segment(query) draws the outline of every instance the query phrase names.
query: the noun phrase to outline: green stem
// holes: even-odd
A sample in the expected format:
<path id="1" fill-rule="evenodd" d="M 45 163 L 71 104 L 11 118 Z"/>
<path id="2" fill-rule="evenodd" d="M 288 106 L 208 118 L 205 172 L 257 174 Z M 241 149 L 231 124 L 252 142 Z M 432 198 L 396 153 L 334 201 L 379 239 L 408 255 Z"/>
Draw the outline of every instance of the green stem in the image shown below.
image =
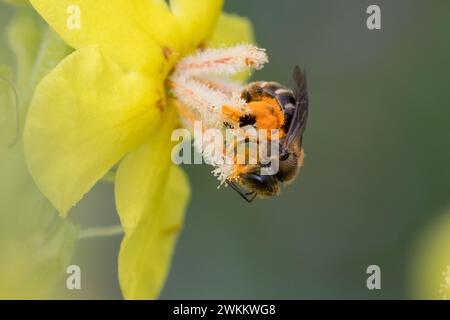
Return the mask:
<path id="1" fill-rule="evenodd" d="M 113 236 L 120 235 L 124 234 L 123 229 L 120 225 L 114 225 L 116 226 L 100 227 L 94 228 L 90 228 L 82 230 L 81 231 L 79 235 L 79 239 L 84 239 L 98 237 L 108 237 Z"/>
<path id="2" fill-rule="evenodd" d="M 13 141 L 10 143 L 10 147 L 14 147 L 17 143 L 19 141 L 20 131 L 20 118 L 19 105 L 18 107 L 19 100 L 17 91 L 14 85 L 11 81 L 4 77 L 0 76 L 0 80 L 4 81 L 9 86 L 10 86 L 13 92 L 14 98 L 15 115 L 16 127 L 15 137 Z"/>

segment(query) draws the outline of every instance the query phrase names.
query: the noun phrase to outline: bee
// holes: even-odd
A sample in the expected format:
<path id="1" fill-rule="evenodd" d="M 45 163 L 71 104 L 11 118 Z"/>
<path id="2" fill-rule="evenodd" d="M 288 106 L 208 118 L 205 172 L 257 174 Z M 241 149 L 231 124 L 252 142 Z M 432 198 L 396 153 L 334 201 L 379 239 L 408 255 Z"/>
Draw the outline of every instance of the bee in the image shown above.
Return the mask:
<path id="1" fill-rule="evenodd" d="M 282 185 L 291 183 L 297 176 L 304 163 L 303 137 L 306 127 L 308 115 L 308 97 L 306 75 L 297 65 L 293 70 L 294 89 L 290 90 L 275 82 L 254 82 L 247 85 L 241 93 L 241 97 L 246 103 L 251 112 L 239 118 L 240 126 L 252 125 L 257 129 L 276 129 L 280 130 L 279 149 L 279 170 L 274 175 L 261 175 L 261 165 L 250 165 L 244 166 L 235 177 L 227 179 L 226 183 L 248 202 L 252 202 L 257 196 L 264 198 L 278 195 Z"/>
<path id="2" fill-rule="evenodd" d="M 207 163 L 216 168 L 212 171 L 221 183 L 226 183 L 248 202 L 252 201 L 258 196 L 262 198 L 277 195 L 280 191 L 282 185 L 291 183 L 296 177 L 304 163 L 304 152 L 302 142 L 308 115 L 308 101 L 307 86 L 305 74 L 297 65 L 294 69 L 293 76 L 295 84 L 292 91 L 275 82 L 254 82 L 245 86 L 229 77 L 235 74 L 253 69 L 260 70 L 268 60 L 266 50 L 249 44 L 244 44 L 226 48 L 200 50 L 193 54 L 182 59 L 177 65 L 169 80 L 169 85 L 184 127 L 194 134 L 194 146 Z M 200 128 L 197 132 L 207 132 L 212 129 L 221 133 L 211 135 L 206 138 L 202 135 L 196 136 L 195 124 L 200 122 Z M 216 147 L 210 148 L 211 137 L 218 137 L 224 141 Z M 251 157 L 252 151 L 270 151 L 268 159 L 261 154 Z M 261 130 L 267 133 L 263 140 L 259 134 Z M 279 169 L 269 174 L 267 169 L 274 169 L 274 165 Z M 277 137 L 271 136 L 273 130 L 278 133 Z M 226 133 L 231 133 L 231 140 Z"/>

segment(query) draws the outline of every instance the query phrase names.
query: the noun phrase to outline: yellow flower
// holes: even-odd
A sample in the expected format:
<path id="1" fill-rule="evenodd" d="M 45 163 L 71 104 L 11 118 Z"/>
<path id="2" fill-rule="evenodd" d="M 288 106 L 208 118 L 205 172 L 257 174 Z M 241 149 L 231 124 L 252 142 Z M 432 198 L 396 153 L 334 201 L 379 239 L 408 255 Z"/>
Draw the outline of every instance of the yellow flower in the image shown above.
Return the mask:
<path id="1" fill-rule="evenodd" d="M 30 107 L 24 134 L 26 157 L 30 171 L 40 189 L 63 216 L 114 166 L 118 164 L 115 180 L 116 205 L 125 234 L 119 254 L 119 280 L 124 297 L 130 299 L 153 298 L 158 296 L 165 279 L 176 239 L 183 221 L 185 207 L 189 197 L 189 186 L 184 173 L 170 161 L 170 134 L 178 125 L 178 115 L 173 107 L 166 103 L 165 82 L 176 62 L 199 47 L 235 44 L 252 41 L 251 25 L 244 19 L 233 15 L 221 14 L 222 0 L 172 0 L 169 5 L 162 0 L 30 0 L 31 4 L 59 35 L 76 50 L 66 58 L 39 83 Z M 79 19 L 78 25 L 71 26 L 67 19 Z M 74 12 L 78 12 L 78 16 L 70 16 Z"/>
<path id="2" fill-rule="evenodd" d="M 443 213 L 435 217 L 421 233 L 418 238 L 412 252 L 413 253 L 410 265 L 408 280 L 410 288 L 410 295 L 416 299 L 441 299 L 450 300 L 450 208 Z"/>

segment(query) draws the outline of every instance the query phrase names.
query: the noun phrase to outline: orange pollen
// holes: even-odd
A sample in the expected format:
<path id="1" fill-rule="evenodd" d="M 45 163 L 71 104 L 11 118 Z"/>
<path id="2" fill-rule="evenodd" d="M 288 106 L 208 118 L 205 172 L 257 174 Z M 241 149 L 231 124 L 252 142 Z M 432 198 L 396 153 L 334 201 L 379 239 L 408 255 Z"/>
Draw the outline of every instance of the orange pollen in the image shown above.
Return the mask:
<path id="1" fill-rule="evenodd" d="M 243 113 L 239 110 L 230 106 L 224 105 L 221 110 L 222 113 L 226 119 L 230 119 L 231 121 L 236 122 L 238 123 L 240 119 L 243 115 Z"/>
<path id="2" fill-rule="evenodd" d="M 268 129 L 266 130 L 276 129 L 280 130 L 280 138 L 285 133 L 281 130 L 284 123 L 284 114 L 281 108 L 275 99 L 266 97 L 262 97 L 260 101 L 253 101 L 248 103 L 251 113 L 255 117 L 256 123 L 256 128 L 259 129 Z M 268 131 L 268 137 L 270 137 L 270 131 Z"/>

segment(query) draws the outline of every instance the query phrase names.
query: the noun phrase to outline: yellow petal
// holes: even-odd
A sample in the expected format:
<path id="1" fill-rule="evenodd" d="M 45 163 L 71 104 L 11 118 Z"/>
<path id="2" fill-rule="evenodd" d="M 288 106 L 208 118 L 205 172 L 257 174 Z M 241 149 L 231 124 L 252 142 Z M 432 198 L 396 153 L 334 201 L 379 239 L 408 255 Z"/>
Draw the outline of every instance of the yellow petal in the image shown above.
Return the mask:
<path id="1" fill-rule="evenodd" d="M 152 130 L 159 121 L 161 112 L 156 107 L 162 98 L 162 89 L 140 74 L 134 72 L 126 73 L 121 67 L 105 56 L 95 47 L 89 47 L 77 51 L 66 58 L 39 83 L 31 104 L 24 133 L 26 158 L 31 173 L 39 188 L 59 211 L 63 215 L 111 168 L 125 153 L 136 148 L 148 138 Z"/>
<path id="2" fill-rule="evenodd" d="M 183 171 L 172 163 L 170 169 L 165 187 L 157 191 L 159 198 L 151 200 L 151 195 L 141 201 L 149 202 L 147 206 L 148 211 L 134 231 L 130 234 L 126 234 L 120 248 L 118 269 L 119 273 L 119 280 L 123 296 L 127 299 L 154 299 L 158 297 L 167 276 L 175 244 L 184 219 L 184 213 L 189 197 L 189 187 L 187 179 Z M 145 183 L 152 183 L 147 177 Z"/>
<path id="3" fill-rule="evenodd" d="M 434 218 L 431 222 L 421 233 L 416 242 L 413 252 L 412 258 L 409 264 L 409 273 L 410 297 L 414 299 L 425 299 L 450 300 L 450 209 L 447 209 L 444 213 Z"/>
<path id="4" fill-rule="evenodd" d="M 160 47 L 146 30 L 141 28 L 142 14 L 142 5 L 143 1 L 118 0 L 30 0 L 31 3 L 39 13 L 68 44 L 77 49 L 91 45 L 98 45 L 102 51 L 126 68 L 132 70 L 139 70 L 151 73 L 155 76 L 162 71 L 164 56 Z"/>
<path id="5" fill-rule="evenodd" d="M 176 17 L 172 13 L 169 6 L 165 0 L 149 0 L 145 1 L 134 1 L 135 8 L 137 13 L 141 15 L 138 21 L 142 27 L 152 38 L 160 46 L 164 56 L 168 60 L 172 67 L 176 60 L 180 58 L 182 48 L 181 27 Z"/>
<path id="6" fill-rule="evenodd" d="M 183 221 L 185 207 L 189 197 L 189 186 L 183 171 L 171 163 L 170 155 L 173 144 L 170 140 L 172 131 L 178 123 L 178 117 L 175 108 L 168 108 L 164 117 L 164 122 L 151 141 L 125 158 L 121 163 L 116 175 L 116 201 L 118 210 L 125 233 L 125 237 L 122 243 L 119 255 L 119 279 L 123 295 L 128 299 L 149 299 L 156 298 L 164 283 L 170 263 L 174 245 Z"/>
<path id="7" fill-rule="evenodd" d="M 171 10 L 176 17 L 181 27 L 181 31 L 182 35 L 184 52 L 182 53 L 187 53 L 205 44 L 205 43 L 211 35 L 217 22 L 219 16 L 223 5 L 223 0 L 171 0 L 170 3 Z"/>
<path id="8" fill-rule="evenodd" d="M 170 139 L 172 131 L 178 126 L 178 117 L 175 109 L 171 107 L 166 110 L 163 115 L 164 121 L 152 138 L 150 142 L 126 156 L 120 164 L 115 176 L 115 182 L 116 204 L 122 225 L 126 233 L 131 233 L 139 223 L 142 217 L 152 211 L 152 207 L 159 201 L 166 182 L 167 176 L 171 163 L 170 155 L 173 144 Z"/>
<path id="9" fill-rule="evenodd" d="M 151 0 L 147 1 L 134 1 L 134 4 L 141 16 L 139 20 L 142 26 L 161 47 L 166 58 L 170 57 L 177 58 L 195 49 L 206 41 L 211 35 L 223 5 L 223 0 L 196 0 L 192 1 L 182 0 L 174 0 L 170 1 L 170 8 L 165 0 Z"/>
<path id="10" fill-rule="evenodd" d="M 244 43 L 255 43 L 254 31 L 251 22 L 247 18 L 239 16 L 235 14 L 222 13 L 215 28 L 215 29 L 210 41 L 208 43 L 208 47 L 218 47 L 231 46 Z"/>

